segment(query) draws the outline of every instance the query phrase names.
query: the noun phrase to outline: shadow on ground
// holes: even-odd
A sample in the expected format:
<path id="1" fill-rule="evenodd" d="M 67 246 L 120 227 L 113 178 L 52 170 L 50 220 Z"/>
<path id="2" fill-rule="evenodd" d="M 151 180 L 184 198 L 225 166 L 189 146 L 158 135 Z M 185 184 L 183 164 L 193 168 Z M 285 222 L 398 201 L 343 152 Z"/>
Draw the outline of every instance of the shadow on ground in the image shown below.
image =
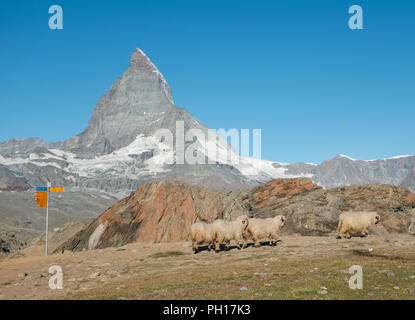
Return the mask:
<path id="1" fill-rule="evenodd" d="M 219 252 L 225 251 L 238 250 L 242 250 L 237 247 L 239 246 L 233 245 L 229 246 L 229 249 L 227 250 L 225 245 L 221 243 Z M 215 251 L 213 245 L 210 249 L 208 246 L 200 246 L 197 251 L 197 252 L 194 253 L 199 253 L 203 251 Z M 260 242 L 260 247 L 263 246 L 271 246 L 269 241 L 263 241 L 265 242 Z M 254 247 L 254 243 L 247 243 L 247 248 L 252 247 Z M 276 244 L 275 245 L 275 246 L 279 245 L 277 244 L 283 241 L 281 240 L 277 240 Z"/>

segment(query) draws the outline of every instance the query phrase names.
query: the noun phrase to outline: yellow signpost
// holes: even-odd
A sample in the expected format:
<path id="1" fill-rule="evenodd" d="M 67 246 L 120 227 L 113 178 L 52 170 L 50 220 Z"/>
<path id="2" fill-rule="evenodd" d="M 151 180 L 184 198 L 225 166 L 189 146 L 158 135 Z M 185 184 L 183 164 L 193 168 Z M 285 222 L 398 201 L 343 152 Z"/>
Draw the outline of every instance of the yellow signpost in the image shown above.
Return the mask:
<path id="1" fill-rule="evenodd" d="M 39 208 L 46 208 L 46 229 L 45 250 L 45 255 L 49 254 L 48 253 L 48 204 L 49 192 L 64 192 L 64 188 L 62 187 L 51 187 L 50 183 L 48 183 L 47 187 L 36 187 L 36 192 L 35 201 L 37 204 Z"/>

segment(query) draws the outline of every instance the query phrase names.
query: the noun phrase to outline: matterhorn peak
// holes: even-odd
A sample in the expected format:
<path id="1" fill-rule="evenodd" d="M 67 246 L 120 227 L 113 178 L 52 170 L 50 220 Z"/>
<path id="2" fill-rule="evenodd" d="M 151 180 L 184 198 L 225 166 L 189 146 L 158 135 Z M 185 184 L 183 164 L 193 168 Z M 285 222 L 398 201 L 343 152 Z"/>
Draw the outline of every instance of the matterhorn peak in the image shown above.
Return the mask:
<path id="1" fill-rule="evenodd" d="M 130 58 L 130 68 L 141 71 L 150 71 L 148 72 L 159 71 L 156 67 L 150 60 L 147 56 L 141 49 L 137 48 L 133 53 Z"/>
<path id="2" fill-rule="evenodd" d="M 141 49 L 137 48 L 132 54 L 130 58 L 130 71 L 142 73 L 153 73 L 157 75 L 160 81 L 162 88 L 170 102 L 174 105 L 174 101 L 171 94 L 171 90 L 167 82 L 161 73 L 155 65 L 151 61 L 145 53 Z"/>

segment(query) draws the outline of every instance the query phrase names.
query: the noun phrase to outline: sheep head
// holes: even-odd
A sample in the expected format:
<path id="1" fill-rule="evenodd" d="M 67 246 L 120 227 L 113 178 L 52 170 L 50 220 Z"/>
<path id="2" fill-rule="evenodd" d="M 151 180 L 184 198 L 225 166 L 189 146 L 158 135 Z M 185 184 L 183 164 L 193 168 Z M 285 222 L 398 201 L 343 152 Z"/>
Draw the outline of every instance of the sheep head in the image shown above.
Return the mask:
<path id="1" fill-rule="evenodd" d="M 235 220 L 239 223 L 243 230 L 245 230 L 247 227 L 249 222 L 248 222 L 249 220 L 247 216 L 246 215 L 242 215 L 240 216 Z"/>

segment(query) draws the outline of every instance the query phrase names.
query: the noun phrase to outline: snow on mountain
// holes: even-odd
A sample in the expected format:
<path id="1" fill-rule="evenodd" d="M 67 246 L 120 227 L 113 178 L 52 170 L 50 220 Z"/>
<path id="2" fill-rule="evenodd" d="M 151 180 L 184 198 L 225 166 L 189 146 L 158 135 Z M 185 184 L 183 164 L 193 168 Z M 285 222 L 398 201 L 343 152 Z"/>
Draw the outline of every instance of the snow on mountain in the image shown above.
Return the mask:
<path id="1" fill-rule="evenodd" d="M 240 156 L 225 139 L 216 134 L 210 137 L 209 128 L 189 114 L 186 110 L 175 105 L 170 88 L 165 78 L 142 50 L 136 49 L 131 56 L 129 68 L 113 84 L 108 92 L 99 100 L 86 129 L 78 135 L 63 142 L 49 143 L 38 138 L 14 139 L 0 143 L 0 179 L 4 175 L 3 183 L 18 183 L 19 187 L 43 185 L 48 181 L 68 188 L 101 190 L 118 193 L 135 191 L 139 185 L 153 181 L 174 179 L 222 190 L 237 189 L 247 185 L 254 185 L 278 178 L 312 177 L 313 181 L 324 187 L 343 185 L 371 183 L 390 183 L 399 185 L 403 181 L 411 187 L 415 169 L 415 156 L 400 156 L 381 160 L 365 161 L 357 160 L 345 155 L 340 155 L 319 165 L 306 163 L 288 164 L 244 157 Z M 197 138 L 194 142 L 184 141 L 184 147 L 191 161 L 180 162 L 181 157 L 175 147 L 160 139 L 156 134 L 161 129 L 171 132 L 176 144 L 177 123 L 181 123 L 185 132 L 195 130 L 208 139 Z M 190 163 L 196 159 L 196 163 Z"/>
<path id="2" fill-rule="evenodd" d="M 48 166 L 52 166 L 67 172 L 73 181 L 75 176 L 86 178 L 93 178 L 101 176 L 111 171 L 111 175 L 127 177 L 132 179 L 144 175 L 155 175 L 168 172 L 171 165 L 175 163 L 176 159 L 176 154 L 174 149 L 153 136 L 145 136 L 140 133 L 132 143 L 111 153 L 95 157 L 91 159 L 80 158 L 72 152 L 58 149 L 49 149 L 45 152 L 38 154 L 30 153 L 27 158 L 6 158 L 0 155 L 0 164 L 8 166 L 16 167 L 29 164 L 40 167 Z M 241 174 L 255 181 L 265 181 L 277 178 L 294 177 L 298 175 L 285 174 L 287 168 L 281 166 L 277 168 L 273 166 L 274 162 L 265 160 L 242 157 L 238 154 L 228 145 L 221 143 L 217 143 L 210 141 L 202 145 L 200 140 L 197 150 L 206 157 L 206 162 L 214 158 L 207 150 L 217 150 L 217 156 L 213 162 L 215 164 L 229 165 L 239 170 Z M 137 163 L 141 163 L 137 171 Z"/>
<path id="3" fill-rule="evenodd" d="M 337 156 L 348 159 L 352 161 L 357 161 L 357 160 L 346 155 L 340 154 Z"/>

